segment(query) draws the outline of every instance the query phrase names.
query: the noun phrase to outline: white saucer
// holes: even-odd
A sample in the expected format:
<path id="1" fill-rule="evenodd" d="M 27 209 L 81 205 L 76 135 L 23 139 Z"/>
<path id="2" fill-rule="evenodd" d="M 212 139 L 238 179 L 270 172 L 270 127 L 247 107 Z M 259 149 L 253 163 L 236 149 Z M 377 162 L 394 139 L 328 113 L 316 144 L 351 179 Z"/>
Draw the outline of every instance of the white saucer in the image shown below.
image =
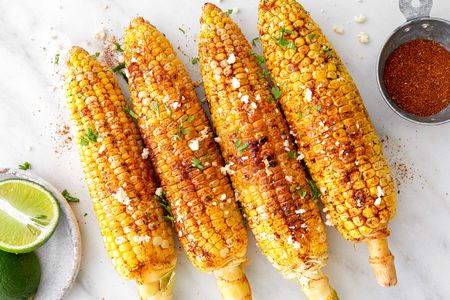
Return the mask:
<path id="1" fill-rule="evenodd" d="M 10 178 L 21 178 L 31 180 L 41 185 L 53 194 L 58 201 L 60 206 L 60 216 L 59 223 L 55 231 L 49 240 L 42 246 L 36 250 L 42 269 L 41 280 L 37 293 L 33 299 L 36 300 L 62 300 L 75 280 L 79 270 L 81 259 L 81 238 L 78 223 L 67 201 L 57 189 L 49 183 L 33 174 L 31 171 L 23 171 L 11 169 L 0 168 L 0 181 Z"/>

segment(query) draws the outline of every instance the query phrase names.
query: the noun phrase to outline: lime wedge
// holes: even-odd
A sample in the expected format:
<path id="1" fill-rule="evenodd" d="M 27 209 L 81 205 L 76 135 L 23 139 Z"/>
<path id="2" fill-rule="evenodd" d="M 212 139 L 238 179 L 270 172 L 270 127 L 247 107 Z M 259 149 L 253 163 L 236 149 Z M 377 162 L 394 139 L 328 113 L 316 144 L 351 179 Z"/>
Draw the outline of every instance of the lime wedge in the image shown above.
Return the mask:
<path id="1" fill-rule="evenodd" d="M 54 231 L 58 223 L 59 217 L 59 206 L 57 201 L 51 193 L 39 184 L 28 180 L 14 178 L 0 181 L 0 249 L 12 253 L 23 253 L 30 252 L 37 248 L 48 240 Z"/>

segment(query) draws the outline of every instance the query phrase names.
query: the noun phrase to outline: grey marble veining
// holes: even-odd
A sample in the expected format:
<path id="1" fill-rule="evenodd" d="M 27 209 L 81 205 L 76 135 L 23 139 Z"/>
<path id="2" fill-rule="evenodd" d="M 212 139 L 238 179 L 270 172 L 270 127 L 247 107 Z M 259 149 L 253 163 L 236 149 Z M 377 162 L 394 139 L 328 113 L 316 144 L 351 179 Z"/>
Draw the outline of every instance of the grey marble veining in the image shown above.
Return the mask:
<path id="1" fill-rule="evenodd" d="M 93 36 L 104 27 L 119 38 L 132 17 L 141 15 L 149 19 L 160 29 L 165 32 L 175 47 L 180 46 L 186 56 L 177 50 L 194 81 L 199 79 L 199 66 L 190 64 L 190 59 L 197 56 L 197 37 L 202 0 L 129 1 L 83 0 L 14 1 L 0 0 L 0 56 L 3 62 L 0 77 L 0 167 L 15 167 L 26 160 L 32 164 L 34 172 L 45 178 L 61 190 L 66 189 L 81 199 L 81 203 L 71 204 L 80 225 L 83 245 L 83 257 L 80 273 L 67 299 L 105 299 L 110 300 L 137 299 L 136 285 L 121 278 L 114 270 L 106 254 L 90 201 L 75 148 L 67 146 L 60 150 L 61 138 L 55 132 L 63 126 L 69 124 L 61 78 L 63 66 L 67 51 L 74 44 L 83 46 L 92 52 L 98 51 L 102 45 Z M 398 215 L 391 223 L 390 247 L 395 256 L 399 282 L 395 288 L 385 289 L 377 286 L 368 262 L 366 246 L 345 241 L 333 228 L 327 228 L 329 247 L 329 262 L 325 270 L 341 299 L 369 300 L 388 299 L 397 300 L 450 299 L 450 280 L 447 273 L 450 268 L 450 124 L 434 127 L 425 127 L 409 123 L 395 115 L 383 101 L 376 84 L 376 57 L 380 48 L 392 30 L 405 21 L 396 1 L 350 0 L 304 0 L 303 4 L 321 26 L 342 57 L 359 88 L 380 137 L 387 140 L 384 144 L 385 153 L 396 177 L 400 193 L 398 197 Z M 261 254 L 251 236 L 249 241 L 247 274 L 256 300 L 289 299 L 305 299 L 295 281 L 286 281 Z M 212 276 L 198 272 L 180 250 L 175 288 L 175 299 L 189 300 L 220 299 Z M 219 5 L 225 9 L 237 7 L 241 10 L 232 16 L 240 25 L 249 40 L 257 36 L 257 1 L 224 0 Z M 446 0 L 435 0 L 431 15 L 449 19 L 450 2 Z M 359 45 L 356 34 L 363 31 L 369 34 L 370 44 Z M 354 23 L 353 17 L 362 13 L 368 17 L 365 24 Z M 341 36 L 331 32 L 334 25 L 343 27 L 346 33 Z M 57 67 L 52 61 L 56 53 L 60 53 L 60 63 Z M 397 169 L 400 163 L 407 167 L 407 176 Z M 179 32 L 179 26 L 186 30 L 186 35 Z"/>

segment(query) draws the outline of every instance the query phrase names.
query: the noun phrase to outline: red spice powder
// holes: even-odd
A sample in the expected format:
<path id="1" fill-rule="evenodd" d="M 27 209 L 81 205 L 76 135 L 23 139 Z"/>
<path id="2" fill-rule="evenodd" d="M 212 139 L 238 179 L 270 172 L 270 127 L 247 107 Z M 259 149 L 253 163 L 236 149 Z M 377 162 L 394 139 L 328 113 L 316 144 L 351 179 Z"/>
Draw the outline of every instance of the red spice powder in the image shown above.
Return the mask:
<path id="1" fill-rule="evenodd" d="M 415 115 L 422 116 L 428 116 L 436 114 L 447 107 L 450 102 L 450 52 L 438 43 L 428 40 L 418 39 L 403 44 L 391 53 L 386 63 L 384 71 L 384 82 L 388 93 L 393 101 L 402 109 Z"/>

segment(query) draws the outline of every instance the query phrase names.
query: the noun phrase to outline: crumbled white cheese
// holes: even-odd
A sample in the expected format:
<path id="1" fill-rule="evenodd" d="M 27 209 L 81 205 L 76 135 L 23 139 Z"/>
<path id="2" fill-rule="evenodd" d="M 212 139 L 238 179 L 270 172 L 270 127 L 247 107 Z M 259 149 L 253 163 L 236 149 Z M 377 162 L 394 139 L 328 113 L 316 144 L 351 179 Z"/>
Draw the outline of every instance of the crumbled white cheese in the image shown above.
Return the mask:
<path id="1" fill-rule="evenodd" d="M 143 159 L 147 159 L 149 155 L 149 150 L 148 148 L 144 148 L 141 154 L 141 156 Z"/>
<path id="2" fill-rule="evenodd" d="M 199 150 L 199 141 L 196 139 L 194 139 L 189 142 L 189 147 L 192 151 L 196 151 Z"/>
<path id="3" fill-rule="evenodd" d="M 169 105 L 171 106 L 173 110 L 175 110 L 180 107 L 181 107 L 181 104 L 180 103 L 176 101 L 177 102 L 175 102 Z"/>
<path id="4" fill-rule="evenodd" d="M 342 27 L 334 26 L 332 28 L 333 32 L 337 33 L 335 34 L 343 35 L 344 33 L 344 29 Z"/>
<path id="5" fill-rule="evenodd" d="M 232 53 L 228 58 L 227 60 L 228 64 L 234 64 L 236 62 L 236 58 L 234 54 Z"/>
<path id="6" fill-rule="evenodd" d="M 222 194 L 220 198 L 220 200 L 225 200 L 226 198 L 226 194 Z"/>
<path id="7" fill-rule="evenodd" d="M 242 94 L 243 93 L 239 92 L 237 97 L 240 98 L 242 97 Z"/>
<path id="8" fill-rule="evenodd" d="M 330 214 L 326 214 L 326 218 L 325 225 L 329 226 L 333 226 L 333 223 L 331 219 L 331 215 Z"/>
<path id="9" fill-rule="evenodd" d="M 163 193 L 163 189 L 160 187 L 158 187 L 155 192 L 155 195 L 161 197 Z"/>
<path id="10" fill-rule="evenodd" d="M 163 240 L 162 237 L 153 237 L 153 245 L 156 246 L 162 245 L 161 244 Z"/>
<path id="11" fill-rule="evenodd" d="M 131 201 L 126 192 L 121 186 L 114 195 L 113 193 L 113 197 L 119 202 L 125 205 L 129 205 Z"/>
<path id="12" fill-rule="evenodd" d="M 366 33 L 362 32 L 361 31 L 358 35 L 358 39 L 360 43 L 365 44 L 369 43 L 369 37 Z"/>
<path id="13" fill-rule="evenodd" d="M 239 13 L 239 8 L 235 7 L 234 9 L 233 7 L 233 14 L 235 14 Z"/>
<path id="14" fill-rule="evenodd" d="M 307 228 L 307 224 L 306 223 L 302 223 L 300 227 L 303 228 Z"/>
<path id="15" fill-rule="evenodd" d="M 301 245 L 299 242 L 295 241 L 293 245 L 294 249 L 300 249 Z"/>
<path id="16" fill-rule="evenodd" d="M 247 95 L 245 95 L 241 97 L 241 101 L 246 104 L 248 104 L 249 100 L 248 102 L 249 96 Z"/>
<path id="17" fill-rule="evenodd" d="M 312 91 L 310 89 L 306 89 L 305 93 L 305 97 L 306 101 L 310 102 L 312 99 Z"/>
<path id="18" fill-rule="evenodd" d="M 375 199 L 377 200 L 374 201 L 374 205 L 377 206 L 381 205 L 382 199 L 379 197 Z"/>
<path id="19" fill-rule="evenodd" d="M 221 77 L 219 76 L 221 75 L 215 74 L 214 75 L 214 79 L 217 81 L 219 81 Z"/>
<path id="20" fill-rule="evenodd" d="M 304 209 L 299 209 L 294 211 L 296 212 L 294 213 L 298 214 L 302 214 L 306 212 L 306 210 Z"/>
<path id="21" fill-rule="evenodd" d="M 220 137 L 215 137 L 214 140 L 216 143 L 220 143 L 221 140 Z"/>
<path id="22" fill-rule="evenodd" d="M 358 166 L 359 164 L 358 160 L 355 160 L 355 165 Z"/>
<path id="23" fill-rule="evenodd" d="M 133 237 L 133 241 L 136 243 L 148 243 L 150 241 L 150 237 L 147 235 L 145 235 L 141 236 L 137 235 Z"/>
<path id="24" fill-rule="evenodd" d="M 221 170 L 222 174 L 226 175 L 228 173 L 229 175 L 233 175 L 234 173 L 234 172 L 230 167 L 235 164 L 233 162 L 229 162 L 229 163 L 222 167 L 221 166 Z"/>
<path id="25" fill-rule="evenodd" d="M 229 252 L 229 249 L 228 248 L 224 248 L 220 250 L 220 255 L 222 258 L 226 257 Z"/>
<path id="26" fill-rule="evenodd" d="M 297 159 L 298 161 L 302 161 L 304 158 L 304 154 L 299 151 L 298 153 L 297 151 Z"/>
<path id="27" fill-rule="evenodd" d="M 285 178 L 288 182 L 292 182 L 292 176 L 290 176 L 286 175 Z"/>
<path id="28" fill-rule="evenodd" d="M 366 19 L 366 16 L 362 14 L 357 15 L 359 16 L 354 16 L 354 20 L 355 22 L 360 24 L 365 23 Z"/>
<path id="29" fill-rule="evenodd" d="M 105 152 L 106 148 L 104 144 L 102 144 L 99 149 L 99 154 L 101 154 Z"/>
<path id="30" fill-rule="evenodd" d="M 169 96 L 167 95 L 163 98 L 162 102 L 165 103 L 167 103 L 169 100 Z"/>
<path id="31" fill-rule="evenodd" d="M 241 159 L 242 160 L 244 161 L 248 159 L 248 156 L 242 156 Z"/>
<path id="32" fill-rule="evenodd" d="M 377 194 L 378 192 L 377 196 L 379 197 L 383 197 L 384 196 L 384 192 L 381 187 L 382 186 L 377 186 Z"/>
<path id="33" fill-rule="evenodd" d="M 232 85 L 232 87 L 236 89 L 240 87 L 240 81 L 235 77 L 233 77 L 231 81 Z"/>
<path id="34" fill-rule="evenodd" d="M 258 94 L 255 96 L 255 100 L 260 101 L 261 99 L 261 98 L 260 94 Z"/>
<path id="35" fill-rule="evenodd" d="M 248 73 L 249 71 L 249 69 L 248 68 L 244 68 L 245 72 Z"/>
<path id="36" fill-rule="evenodd" d="M 252 109 L 256 109 L 257 108 L 257 104 L 253 102 L 252 101 L 250 105 Z"/>

